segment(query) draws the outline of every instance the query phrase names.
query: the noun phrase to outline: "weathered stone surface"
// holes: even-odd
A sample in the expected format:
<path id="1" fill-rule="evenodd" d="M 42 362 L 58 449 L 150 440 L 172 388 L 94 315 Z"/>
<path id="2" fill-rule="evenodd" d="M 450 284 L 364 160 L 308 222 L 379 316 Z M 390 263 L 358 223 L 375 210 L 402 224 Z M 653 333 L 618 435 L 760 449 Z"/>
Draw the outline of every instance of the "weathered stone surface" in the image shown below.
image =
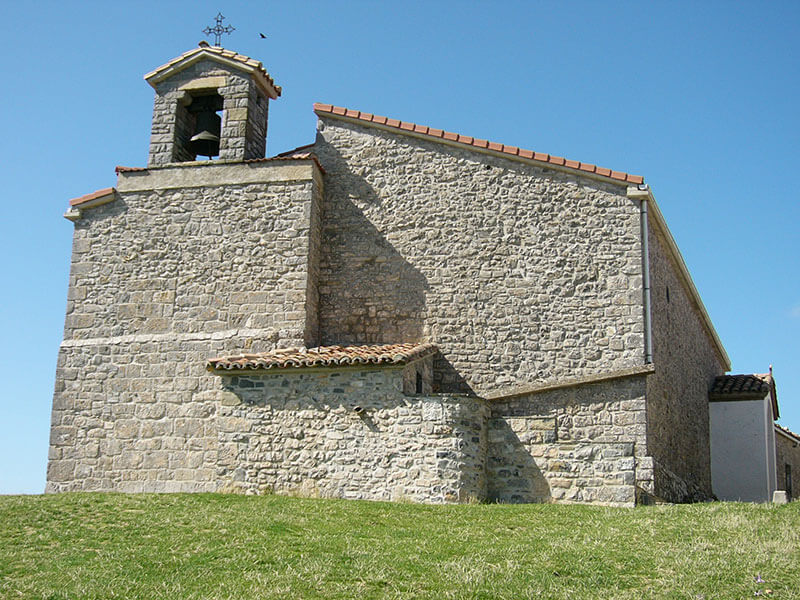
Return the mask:
<path id="1" fill-rule="evenodd" d="M 776 428 L 775 436 L 776 446 L 777 485 L 778 489 L 786 492 L 789 500 L 797 499 L 800 495 L 800 441 L 796 437 Z"/>
<path id="2" fill-rule="evenodd" d="M 436 365 L 436 390 L 485 392 L 510 385 L 606 371 L 643 364 L 642 267 L 638 205 L 626 197 L 624 187 L 322 117 L 315 150 L 327 172 L 320 279 L 320 323 L 322 343 L 386 343 L 421 340 L 436 342 L 443 352 Z"/>
<path id="3" fill-rule="evenodd" d="M 217 475 L 220 485 L 247 493 L 273 492 L 309 494 L 331 497 L 389 500 L 407 499 L 422 502 L 454 502 L 485 498 L 486 403 L 478 399 L 455 396 L 403 395 L 403 374 L 399 369 L 344 369 L 338 372 L 313 372 L 224 378 L 223 385 L 242 399 L 240 406 L 220 408 L 219 420 L 236 423 L 220 430 Z"/>
<path id="4" fill-rule="evenodd" d="M 120 193 L 119 201 L 91 210 L 75 227 L 75 239 L 90 250 L 74 258 L 70 276 L 70 289 L 79 291 L 85 300 L 69 304 L 66 320 L 65 342 L 142 334 L 218 334 L 244 329 L 253 329 L 253 339 L 240 349 L 254 351 L 271 349 L 275 344 L 292 345 L 315 344 L 317 332 L 316 280 L 319 224 L 320 181 L 311 176 L 306 181 L 271 181 L 270 170 L 280 173 L 283 169 L 258 165 L 268 183 L 260 183 Z M 140 367 L 134 359 L 119 367 L 132 377 Z M 165 359 L 163 367 L 175 375 L 177 366 Z M 244 173 L 254 170 L 246 165 L 237 166 Z M 176 171 L 188 172 L 199 167 L 186 167 Z M 68 369 L 78 370 L 81 365 L 64 365 Z M 270 315 L 268 319 L 254 320 L 260 315 Z"/>
<path id="5" fill-rule="evenodd" d="M 656 368 L 647 385 L 647 436 L 648 454 L 654 458 L 656 466 L 654 494 L 660 498 L 676 502 L 704 500 L 711 496 L 710 445 L 708 392 L 715 377 L 725 372 L 725 366 L 714 347 L 699 315 L 677 274 L 678 270 L 666 252 L 665 241 L 656 232 L 652 222 L 649 235 L 653 346 L 653 358 Z"/>
<path id="6" fill-rule="evenodd" d="M 645 405 L 644 401 L 646 377 L 641 375 L 551 390 L 492 402 L 488 436 L 487 481 L 489 499 L 506 502 L 548 502 L 555 501 L 584 502 L 631 506 L 635 501 L 637 488 L 647 490 L 652 489 L 652 470 L 638 469 L 637 458 L 646 454 Z M 613 427 L 614 422 L 626 422 L 625 426 Z"/>

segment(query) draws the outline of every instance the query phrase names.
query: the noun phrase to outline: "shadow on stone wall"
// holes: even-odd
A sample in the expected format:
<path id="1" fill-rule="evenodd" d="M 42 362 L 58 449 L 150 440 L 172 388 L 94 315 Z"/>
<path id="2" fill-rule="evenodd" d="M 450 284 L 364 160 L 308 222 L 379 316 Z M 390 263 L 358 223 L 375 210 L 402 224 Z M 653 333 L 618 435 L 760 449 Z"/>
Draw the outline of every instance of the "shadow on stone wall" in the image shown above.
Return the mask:
<path id="1" fill-rule="evenodd" d="M 477 395 L 467 381 L 440 351 L 434 357 L 433 369 L 434 373 L 433 390 L 434 393 L 448 393 L 465 394 L 473 396 Z"/>
<path id="2" fill-rule="evenodd" d="M 327 170 L 320 264 L 319 294 L 320 298 L 320 339 L 322 345 L 396 343 L 424 341 L 424 322 L 426 311 L 426 293 L 429 288 L 425 275 L 406 260 L 401 254 L 371 222 L 365 214 L 367 210 L 382 204 L 375 190 L 365 178 L 352 171 L 337 150 L 318 135 L 315 148 Z"/>
<path id="3" fill-rule="evenodd" d="M 489 423 L 489 455 L 487 459 L 487 499 L 494 502 L 515 503 L 537 503 L 550 502 L 552 498 L 550 486 L 541 470 L 531 455 L 529 450 L 503 418 L 492 418 Z"/>

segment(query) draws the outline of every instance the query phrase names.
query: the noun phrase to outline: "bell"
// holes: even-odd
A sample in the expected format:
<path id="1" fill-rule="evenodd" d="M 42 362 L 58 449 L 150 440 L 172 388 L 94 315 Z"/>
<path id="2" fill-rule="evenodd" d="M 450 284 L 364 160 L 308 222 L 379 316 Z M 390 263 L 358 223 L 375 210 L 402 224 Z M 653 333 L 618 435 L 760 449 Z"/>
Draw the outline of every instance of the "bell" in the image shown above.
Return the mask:
<path id="1" fill-rule="evenodd" d="M 190 139 L 190 149 L 195 155 L 211 157 L 218 156 L 220 147 L 221 117 L 214 112 L 205 111 L 197 113 L 196 120 L 195 134 Z"/>

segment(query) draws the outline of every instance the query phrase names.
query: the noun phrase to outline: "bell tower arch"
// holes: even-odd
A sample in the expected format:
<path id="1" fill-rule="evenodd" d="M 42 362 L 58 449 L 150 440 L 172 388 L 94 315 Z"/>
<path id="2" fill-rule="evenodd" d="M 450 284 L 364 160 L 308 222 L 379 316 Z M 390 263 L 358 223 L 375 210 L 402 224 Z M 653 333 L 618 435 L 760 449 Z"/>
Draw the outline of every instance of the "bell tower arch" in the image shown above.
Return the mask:
<path id="1" fill-rule="evenodd" d="M 260 62 L 227 49 L 201 42 L 198 48 L 189 51 L 145 75 L 145 79 L 155 90 L 155 96 L 148 167 L 152 167 L 207 158 L 231 162 L 265 157 L 268 113 L 268 103 L 281 95 L 281 88 L 275 84 Z"/>

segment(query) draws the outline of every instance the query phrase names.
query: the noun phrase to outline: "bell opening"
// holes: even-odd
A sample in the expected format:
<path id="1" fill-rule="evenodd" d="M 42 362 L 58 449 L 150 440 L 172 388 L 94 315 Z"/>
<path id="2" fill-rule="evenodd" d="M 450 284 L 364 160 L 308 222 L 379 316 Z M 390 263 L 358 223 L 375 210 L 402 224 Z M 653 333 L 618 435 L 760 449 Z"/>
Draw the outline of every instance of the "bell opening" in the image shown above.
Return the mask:
<path id="1" fill-rule="evenodd" d="M 211 94 L 192 98 L 192 102 L 188 107 L 188 112 L 194 119 L 193 132 L 189 141 L 189 150 L 195 157 L 202 156 L 212 159 L 219 156 L 223 102 L 223 98 L 217 94 Z"/>

